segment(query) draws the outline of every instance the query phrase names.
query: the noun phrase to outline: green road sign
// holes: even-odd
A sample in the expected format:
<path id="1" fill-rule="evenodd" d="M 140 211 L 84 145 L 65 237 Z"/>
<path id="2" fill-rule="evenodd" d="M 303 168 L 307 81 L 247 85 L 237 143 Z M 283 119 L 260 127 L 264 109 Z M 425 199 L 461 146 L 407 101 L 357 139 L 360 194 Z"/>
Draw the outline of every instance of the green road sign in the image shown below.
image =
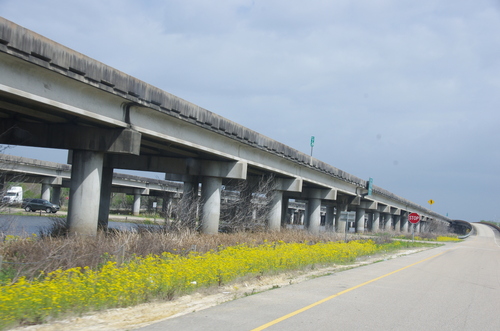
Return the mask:
<path id="1" fill-rule="evenodd" d="M 368 194 L 366 195 L 371 196 L 372 196 L 373 188 L 373 178 L 369 178 L 368 185 Z"/>

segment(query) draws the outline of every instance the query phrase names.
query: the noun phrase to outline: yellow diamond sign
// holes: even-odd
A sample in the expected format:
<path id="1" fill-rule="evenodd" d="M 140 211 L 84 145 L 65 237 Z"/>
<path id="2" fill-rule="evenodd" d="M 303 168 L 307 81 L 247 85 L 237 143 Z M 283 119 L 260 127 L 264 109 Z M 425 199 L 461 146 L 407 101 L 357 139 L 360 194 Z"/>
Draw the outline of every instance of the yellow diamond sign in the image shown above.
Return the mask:
<path id="1" fill-rule="evenodd" d="M 435 201 L 431 199 L 427 202 L 431 205 L 434 204 Z"/>

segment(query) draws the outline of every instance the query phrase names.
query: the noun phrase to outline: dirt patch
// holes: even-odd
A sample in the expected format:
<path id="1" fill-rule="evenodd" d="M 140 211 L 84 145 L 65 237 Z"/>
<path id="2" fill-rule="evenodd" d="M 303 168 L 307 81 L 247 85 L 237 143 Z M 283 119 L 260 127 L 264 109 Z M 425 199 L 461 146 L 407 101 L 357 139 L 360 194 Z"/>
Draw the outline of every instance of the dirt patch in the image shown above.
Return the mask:
<path id="1" fill-rule="evenodd" d="M 427 247 L 409 250 L 403 250 L 389 254 L 382 254 L 361 258 L 353 264 L 345 265 L 334 265 L 305 270 L 281 273 L 276 275 L 254 277 L 236 282 L 223 286 L 202 290 L 192 294 L 179 297 L 167 302 L 162 301 L 142 304 L 133 307 L 114 309 L 90 313 L 80 317 L 73 317 L 62 320 L 50 321 L 46 324 L 15 328 L 14 330 L 59 331 L 59 330 L 76 331 L 115 330 L 130 330 L 146 326 L 165 319 L 172 318 L 211 307 L 229 301 L 257 293 L 302 282 L 309 279 L 318 277 L 382 260 L 386 260 L 418 252 L 430 248 Z"/>

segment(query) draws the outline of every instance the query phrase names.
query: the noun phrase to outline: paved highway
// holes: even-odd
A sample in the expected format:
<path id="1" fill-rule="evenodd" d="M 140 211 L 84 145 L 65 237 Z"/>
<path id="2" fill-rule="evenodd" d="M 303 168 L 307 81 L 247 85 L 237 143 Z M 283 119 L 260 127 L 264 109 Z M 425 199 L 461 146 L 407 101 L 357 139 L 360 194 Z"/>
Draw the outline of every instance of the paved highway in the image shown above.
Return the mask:
<path id="1" fill-rule="evenodd" d="M 500 329 L 500 240 L 496 238 L 492 229 L 485 225 L 475 224 L 476 234 L 465 241 L 386 261 L 346 271 L 247 297 L 204 310 L 164 321 L 139 329 L 151 331 L 156 330 L 218 330 L 288 330 L 496 330 Z"/>

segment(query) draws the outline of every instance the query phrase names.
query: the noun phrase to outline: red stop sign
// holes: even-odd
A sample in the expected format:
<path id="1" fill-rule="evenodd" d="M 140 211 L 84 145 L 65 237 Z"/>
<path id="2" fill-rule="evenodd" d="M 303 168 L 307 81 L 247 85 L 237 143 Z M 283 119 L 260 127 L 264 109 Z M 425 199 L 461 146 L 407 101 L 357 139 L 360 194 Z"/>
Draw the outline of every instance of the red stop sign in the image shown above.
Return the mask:
<path id="1" fill-rule="evenodd" d="M 420 221 L 420 217 L 419 214 L 415 213 L 411 213 L 408 217 L 408 221 L 413 224 L 415 224 L 419 222 Z"/>

